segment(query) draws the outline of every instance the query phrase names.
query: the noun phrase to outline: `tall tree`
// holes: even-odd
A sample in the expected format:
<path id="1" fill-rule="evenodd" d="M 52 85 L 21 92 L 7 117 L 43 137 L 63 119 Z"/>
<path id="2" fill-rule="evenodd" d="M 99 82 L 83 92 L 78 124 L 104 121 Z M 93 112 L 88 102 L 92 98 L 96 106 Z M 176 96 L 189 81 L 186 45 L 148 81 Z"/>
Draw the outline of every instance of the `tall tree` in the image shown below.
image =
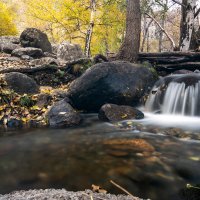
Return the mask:
<path id="1" fill-rule="evenodd" d="M 93 32 L 94 24 L 96 9 L 96 0 L 91 0 L 90 7 L 91 12 L 90 19 L 90 23 L 87 31 L 85 45 L 85 55 L 88 57 L 90 57 L 91 53 L 90 52 L 90 48 L 92 37 Z"/>
<path id="2" fill-rule="evenodd" d="M 182 9 L 182 15 L 180 33 L 180 50 L 182 51 L 186 51 L 190 50 L 190 46 L 193 32 L 194 31 L 195 13 L 196 4 L 197 0 L 182 0 L 182 5 L 181 3 Z"/>
<path id="3" fill-rule="evenodd" d="M 137 60 L 138 56 L 139 49 L 140 45 L 140 41 L 141 23 L 141 19 L 140 4 L 140 0 L 127 0 L 127 4 L 126 24 L 126 29 L 125 38 L 117 56 L 117 59 L 124 60 L 132 62 L 134 62 Z"/>

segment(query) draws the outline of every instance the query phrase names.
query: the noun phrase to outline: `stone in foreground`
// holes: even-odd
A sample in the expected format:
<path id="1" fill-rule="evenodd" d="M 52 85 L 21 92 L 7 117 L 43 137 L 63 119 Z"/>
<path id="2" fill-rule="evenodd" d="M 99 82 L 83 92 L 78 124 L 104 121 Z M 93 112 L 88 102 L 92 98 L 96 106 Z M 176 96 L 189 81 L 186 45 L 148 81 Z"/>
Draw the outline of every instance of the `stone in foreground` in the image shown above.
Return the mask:
<path id="1" fill-rule="evenodd" d="M 64 99 L 64 100 L 59 101 L 54 104 L 49 110 L 47 114 L 47 117 L 50 127 L 57 128 L 61 128 L 74 126 L 80 124 L 81 118 L 78 112 L 76 112 L 68 102 Z"/>
<path id="2" fill-rule="evenodd" d="M 69 89 L 68 96 L 73 103 L 73 105 L 76 109 L 89 111 L 98 112 L 102 105 L 107 103 L 111 103 L 120 105 L 124 105 L 137 106 L 140 102 L 142 97 L 147 94 L 155 82 L 156 78 L 154 74 L 147 68 L 140 65 L 133 64 L 126 62 L 114 61 L 116 62 L 109 62 L 105 63 L 97 64 L 88 69 L 81 77 L 77 79 L 71 84 Z"/>
<path id="3" fill-rule="evenodd" d="M 125 120 L 132 119 L 142 119 L 144 118 L 144 114 L 140 111 L 130 106 L 120 106 L 113 104 L 106 104 L 102 106 L 99 112 L 99 119 L 103 121 L 109 121 L 113 122 Z"/>
<path id="4" fill-rule="evenodd" d="M 22 191 L 14 192 L 10 194 L 2 195 L 0 195 L 0 200 L 48 200 L 46 199 L 53 200 L 86 200 L 90 199 L 99 200 L 99 199 L 106 200 L 143 200 L 139 198 L 126 195 L 115 195 L 99 193 L 94 193 L 91 191 L 90 190 L 75 192 L 66 191 L 65 189 L 57 189 L 59 190 L 53 189 L 46 189 L 44 190 L 36 190 Z"/>
<path id="5" fill-rule="evenodd" d="M 34 28 L 28 28 L 22 32 L 20 36 L 20 41 L 22 46 L 25 47 L 33 47 L 42 49 L 43 52 L 48 52 L 52 53 L 52 48 L 51 44 L 48 39 L 47 35 L 39 30 Z"/>
<path id="6" fill-rule="evenodd" d="M 15 92 L 21 94 L 34 94 L 39 93 L 39 87 L 35 81 L 31 78 L 24 74 L 16 72 L 12 72 L 10 73 L 6 73 L 4 77 L 8 87 Z"/>

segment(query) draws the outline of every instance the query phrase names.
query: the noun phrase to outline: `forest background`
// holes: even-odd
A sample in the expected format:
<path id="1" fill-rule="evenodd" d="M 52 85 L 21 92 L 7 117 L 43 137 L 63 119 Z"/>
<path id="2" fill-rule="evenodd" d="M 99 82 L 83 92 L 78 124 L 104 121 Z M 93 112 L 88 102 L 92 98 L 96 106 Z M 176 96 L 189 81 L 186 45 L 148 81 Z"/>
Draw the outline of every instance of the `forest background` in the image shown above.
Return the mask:
<path id="1" fill-rule="evenodd" d="M 52 43 L 60 43 L 64 41 L 80 44 L 83 49 L 84 49 L 88 27 L 91 21 L 91 0 L 11 0 L 0 0 L 0 35 L 19 35 L 26 27 L 35 27 L 47 33 L 49 38 Z M 160 24 L 166 32 L 172 39 L 177 47 L 178 46 L 180 37 L 181 6 L 176 1 L 168 0 L 140 0 L 142 19 L 140 50 L 142 52 L 159 52 L 172 50 L 171 42 L 164 32 L 160 28 L 156 21 Z M 94 55 L 100 53 L 107 55 L 116 53 L 119 49 L 123 41 L 125 35 L 126 7 L 126 0 L 97 0 L 95 7 L 94 25 L 91 43 L 91 54 Z M 200 21 L 200 17 L 198 16 L 195 22 L 195 26 L 199 27 Z M 200 2 L 197 1 L 197 6 L 199 6 Z"/>

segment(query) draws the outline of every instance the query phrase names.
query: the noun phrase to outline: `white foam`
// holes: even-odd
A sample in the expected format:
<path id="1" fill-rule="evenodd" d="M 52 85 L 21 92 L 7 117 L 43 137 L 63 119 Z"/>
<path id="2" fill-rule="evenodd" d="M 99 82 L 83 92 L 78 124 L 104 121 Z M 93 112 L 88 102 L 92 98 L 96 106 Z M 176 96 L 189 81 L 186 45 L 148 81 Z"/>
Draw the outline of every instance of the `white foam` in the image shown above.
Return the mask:
<path id="1" fill-rule="evenodd" d="M 169 128 L 170 127 L 180 128 L 186 130 L 200 131 L 200 117 L 192 117 L 179 115 L 161 114 L 154 114 L 146 112 L 145 114 L 145 118 L 141 120 L 137 120 L 137 122 L 139 122 L 145 125 L 154 125 L 156 126 Z"/>

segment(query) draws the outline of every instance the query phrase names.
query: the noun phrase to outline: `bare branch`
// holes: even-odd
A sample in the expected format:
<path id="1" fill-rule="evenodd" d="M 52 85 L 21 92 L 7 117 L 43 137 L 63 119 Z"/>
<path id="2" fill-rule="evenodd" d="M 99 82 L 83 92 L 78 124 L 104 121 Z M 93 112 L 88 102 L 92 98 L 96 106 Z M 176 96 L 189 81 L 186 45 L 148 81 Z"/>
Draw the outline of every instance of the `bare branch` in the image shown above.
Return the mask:
<path id="1" fill-rule="evenodd" d="M 163 32 L 167 37 L 170 41 L 173 48 L 173 50 L 176 46 L 174 40 L 172 38 L 160 24 L 154 17 L 147 13 L 144 13 L 153 20 L 158 26 L 161 30 L 162 32 L 163 30 Z"/>
<path id="2" fill-rule="evenodd" d="M 199 15 L 200 11 L 200 8 L 199 8 L 194 15 L 194 19 L 195 18 Z"/>
<path id="3" fill-rule="evenodd" d="M 187 6 L 183 4 L 178 1 L 174 0 L 172 0 L 173 2 L 181 6 L 185 7 Z"/>

